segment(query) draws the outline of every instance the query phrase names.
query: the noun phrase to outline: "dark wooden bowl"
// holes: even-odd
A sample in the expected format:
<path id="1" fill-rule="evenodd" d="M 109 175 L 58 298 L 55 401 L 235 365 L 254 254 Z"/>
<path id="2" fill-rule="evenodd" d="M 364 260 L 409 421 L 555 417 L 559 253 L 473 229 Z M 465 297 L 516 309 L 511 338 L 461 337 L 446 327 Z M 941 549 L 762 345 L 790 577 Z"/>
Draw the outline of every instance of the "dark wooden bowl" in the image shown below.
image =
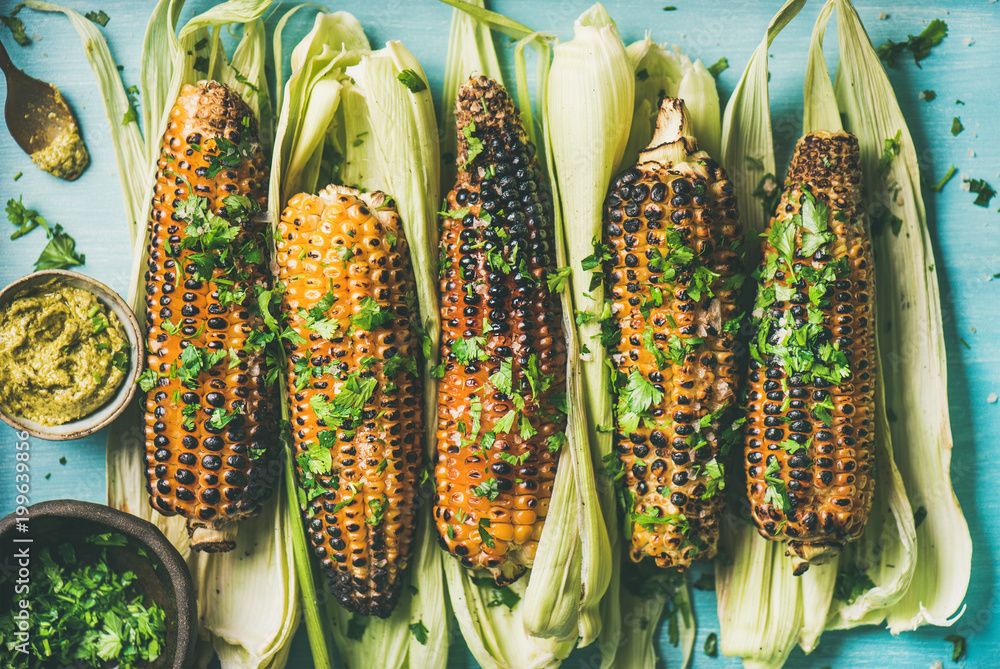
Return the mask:
<path id="1" fill-rule="evenodd" d="M 160 606 L 166 613 L 167 634 L 160 657 L 147 667 L 151 669 L 188 669 L 192 666 L 197 632 L 197 603 L 188 567 L 177 550 L 154 524 L 104 505 L 72 500 L 52 500 L 28 506 L 26 518 L 12 513 L 0 520 L 0 547 L 4 556 L 13 556 L 23 547 L 29 547 L 32 572 L 42 569 L 37 557 L 41 548 L 68 542 L 76 546 L 83 545 L 85 537 L 115 530 L 129 540 L 125 547 L 108 547 L 108 561 L 113 570 L 132 571 L 137 575 L 139 587 L 150 600 Z M 10 579 L 0 578 L 0 602 L 10 602 L 18 567 L 11 557 Z M 25 534 L 16 529 L 17 522 L 26 522 L 28 530 Z M 14 539 L 32 539 L 31 543 L 15 543 Z M 145 548 L 146 558 L 137 553 L 140 547 Z"/>

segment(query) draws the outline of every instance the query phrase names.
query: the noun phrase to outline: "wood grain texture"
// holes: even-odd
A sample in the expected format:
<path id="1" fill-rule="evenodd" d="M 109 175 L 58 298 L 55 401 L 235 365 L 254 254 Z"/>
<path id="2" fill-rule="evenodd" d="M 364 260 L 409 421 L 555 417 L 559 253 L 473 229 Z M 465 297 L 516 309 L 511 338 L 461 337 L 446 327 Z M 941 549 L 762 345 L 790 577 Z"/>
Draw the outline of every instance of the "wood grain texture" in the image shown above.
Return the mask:
<path id="1" fill-rule="evenodd" d="M 951 667 L 949 633 L 964 634 L 970 642 L 966 667 L 995 667 L 1000 649 L 1000 567 L 1000 497 L 1000 473 L 993 458 L 1000 457 L 1000 404 L 987 403 L 989 393 L 1000 393 L 1000 282 L 990 278 L 1000 270 L 1000 198 L 988 209 L 972 206 L 973 196 L 961 189 L 961 176 L 983 178 L 1000 188 L 1000 128 L 991 122 L 1000 99 L 1000 4 L 986 0 L 895 4 L 857 0 L 858 10 L 875 44 L 919 33 L 930 19 L 943 18 L 950 26 L 949 36 L 918 68 L 904 56 L 888 71 L 915 142 L 922 167 L 934 182 L 954 163 L 959 172 L 940 194 L 925 191 L 945 314 L 950 403 L 955 443 L 951 475 L 972 530 L 975 551 L 966 614 L 951 630 L 928 628 L 896 638 L 876 628 L 826 634 L 819 649 L 808 658 L 796 651 L 786 666 L 811 669 L 827 666 L 872 669 L 890 666 L 923 668 L 938 659 Z M 78 115 L 93 163 L 76 183 L 61 182 L 37 170 L 6 133 L 0 133 L 0 198 L 19 197 L 74 235 L 88 262 L 81 270 L 121 292 L 127 289 L 131 260 L 126 222 L 106 118 L 92 74 L 76 34 L 63 17 L 22 10 L 21 16 L 36 44 L 18 48 L 5 30 L 1 36 L 16 64 L 59 86 Z M 709 65 L 726 56 L 731 66 L 719 78 L 720 95 L 726 100 L 780 1 L 607 0 L 606 5 L 627 43 L 641 38 L 647 29 L 657 41 L 672 42 Z M 442 87 L 451 9 L 430 0 L 343 1 L 330 8 L 352 11 L 366 27 L 373 45 L 400 38 L 422 63 L 437 98 Z M 104 501 L 104 431 L 81 441 L 65 443 L 32 441 L 32 502 L 64 497 Z M 771 104 L 780 169 L 784 169 L 801 128 L 802 88 L 809 35 L 822 2 L 810 3 L 771 46 Z M 151 4 L 122 0 L 66 0 L 80 12 L 102 9 L 112 18 L 104 30 L 127 85 L 137 83 L 141 41 Z M 492 7 L 537 29 L 555 31 L 563 40 L 572 37 L 572 21 L 589 5 L 589 0 L 565 0 L 545 4 L 528 0 L 497 0 Z M 0 234 L 0 284 L 27 274 L 46 241 L 38 230 L 14 243 Z M 699 625 L 694 668 L 740 667 L 736 658 L 707 658 L 701 651 L 707 634 L 718 632 L 714 593 L 694 591 Z M 13 429 L 0 428 L 0 514 L 13 511 Z M 285 44 L 295 44 L 312 21 L 304 10 L 288 27 Z M 288 666 L 310 669 L 307 644 L 301 631 Z M 450 667 L 475 666 L 458 636 Z M 591 666 L 592 651 L 572 655 L 565 667 Z M 661 647 L 671 668 L 680 665 L 663 632 Z M 512 80 L 510 44 L 501 36 L 502 61 Z M 959 116 L 966 130 L 955 138 L 950 131 L 953 116 Z M 917 97 L 923 89 L 934 89 L 938 97 L 928 104 Z M 836 63 L 835 39 L 827 39 L 831 71 Z M 661 11 L 665 4 L 677 5 L 677 11 Z"/>

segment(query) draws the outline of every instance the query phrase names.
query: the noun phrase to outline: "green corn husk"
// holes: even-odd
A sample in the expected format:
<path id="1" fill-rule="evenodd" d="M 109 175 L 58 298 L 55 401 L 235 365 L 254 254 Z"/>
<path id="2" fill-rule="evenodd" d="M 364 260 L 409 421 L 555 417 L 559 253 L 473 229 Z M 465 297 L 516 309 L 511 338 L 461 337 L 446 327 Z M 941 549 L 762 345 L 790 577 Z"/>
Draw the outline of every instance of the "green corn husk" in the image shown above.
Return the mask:
<path id="1" fill-rule="evenodd" d="M 804 616 L 799 582 L 792 574 L 791 563 L 780 544 L 763 539 L 747 521 L 730 513 L 722 526 L 719 549 L 732 557 L 732 564 L 716 561 L 716 584 L 720 630 L 720 649 L 724 655 L 742 657 L 746 667 L 781 667 L 797 640 Z M 773 179 L 776 169 L 768 100 L 768 48 L 775 37 L 801 10 L 806 0 L 788 0 L 770 22 L 766 35 L 754 53 L 725 110 L 722 133 L 722 163 L 735 181 L 739 211 L 749 239 L 765 230 L 768 216 L 752 193 L 767 174 Z M 747 244 L 747 267 L 754 266 L 759 254 L 755 244 Z"/>
<path id="2" fill-rule="evenodd" d="M 427 82 L 419 62 L 398 42 L 388 42 L 384 48 L 372 52 L 359 22 L 347 12 L 317 15 L 313 30 L 294 48 L 291 60 L 292 73 L 283 91 L 271 176 L 270 205 L 275 221 L 284 202 L 297 192 L 315 192 L 330 182 L 386 192 L 394 197 L 408 240 L 416 278 L 418 300 L 427 339 L 423 348 L 431 355 L 425 361 L 425 450 L 429 458 L 434 452 L 436 381 L 430 375 L 439 329 L 436 292 L 437 204 L 440 186 L 437 127 L 429 88 L 413 93 L 396 77 L 408 69 Z M 296 501 L 297 563 L 301 571 L 307 626 L 316 666 L 331 666 L 327 631 L 329 627 L 343 663 L 348 669 L 376 666 L 388 669 L 443 669 L 447 663 L 448 617 L 440 552 L 435 548 L 428 504 L 419 512 L 413 552 L 402 597 L 388 620 L 352 615 L 318 592 Z M 280 60 L 281 32 L 275 34 L 276 60 Z"/>
<path id="3" fill-rule="evenodd" d="M 721 118 L 719 98 L 714 78 L 700 60 L 692 61 L 677 48 L 655 43 L 648 34 L 645 39 L 629 44 L 627 51 L 636 73 L 634 108 L 628 144 L 621 162 L 622 166 L 635 164 L 642 149 L 646 147 L 653 134 L 661 97 L 665 96 L 683 99 L 692 127 L 692 133 L 698 140 L 699 148 L 706 151 L 713 157 L 721 156 Z"/>
<path id="4" fill-rule="evenodd" d="M 881 347 L 877 335 L 876 346 L 878 365 L 876 372 L 876 491 L 871 515 L 862 538 L 845 549 L 840 556 L 803 584 L 805 615 L 799 641 L 806 653 L 814 649 L 824 628 L 876 624 L 885 618 L 885 609 L 900 599 L 910 584 L 916 564 L 916 553 L 913 515 L 899 471 L 895 464 L 891 434 L 885 408 L 885 382 L 881 360 Z M 826 27 L 836 4 L 829 1 L 824 7 L 814 29 L 807 68 L 805 90 L 804 131 L 842 129 L 838 106 L 822 51 L 822 43 Z M 867 574 L 873 585 L 850 603 L 837 600 L 835 604 L 832 595 L 838 579 L 849 579 L 860 573 Z"/>
<path id="5" fill-rule="evenodd" d="M 621 163 L 627 142 L 635 96 L 634 69 L 612 19 L 599 2 L 581 15 L 574 25 L 574 40 L 556 47 L 550 73 L 545 112 L 550 174 L 558 196 L 556 227 L 558 262 L 572 268 L 569 292 L 564 293 L 564 313 L 568 319 L 579 311 L 592 312 L 598 317 L 578 326 L 569 322 L 567 330 L 575 335 L 570 358 L 579 375 L 579 392 L 584 400 L 586 424 L 578 426 L 589 436 L 589 462 L 598 467 L 612 452 L 611 434 L 598 428 L 612 424 L 608 373 L 598 320 L 604 312 L 603 281 L 590 292 L 590 273 L 582 270 L 583 260 L 594 253 L 594 240 L 601 240 L 602 208 L 607 186 Z M 590 604 L 580 621 L 581 645 L 600 634 L 617 642 L 621 636 L 618 576 L 621 563 L 620 537 L 613 483 L 603 475 L 598 481 L 597 491 L 608 543 L 605 561 L 589 566 L 589 572 L 606 584 L 599 592 L 589 591 Z M 617 643 L 602 643 L 603 662 L 612 662 Z"/>
<path id="6" fill-rule="evenodd" d="M 887 424 L 895 444 L 903 445 L 894 456 L 913 507 L 926 504 L 927 518 L 916 531 L 916 567 L 908 588 L 903 584 L 888 598 L 876 588 L 859 599 L 872 598 L 871 604 L 860 602 L 834 610 L 846 627 L 862 623 L 865 611 L 883 607 L 888 627 L 895 634 L 924 624 L 947 625 L 964 598 L 970 575 L 972 546 L 968 526 L 952 489 L 949 470 L 952 445 L 947 398 L 947 371 L 939 292 L 914 145 L 890 84 L 854 7 L 846 0 L 836 0 L 840 61 L 835 83 L 836 99 L 846 118 L 845 129 L 858 136 L 870 212 L 879 212 L 878 204 L 903 221 L 896 235 L 887 224 L 874 238 L 876 261 L 876 306 L 879 312 L 878 341 L 886 373 L 883 385 L 885 410 L 899 419 Z M 900 150 L 883 179 L 878 165 L 887 139 L 900 132 Z M 878 575 L 893 575 L 887 564 L 899 564 L 884 555 Z M 912 514 L 896 521 L 912 528 Z M 902 360 L 905 352 L 906 364 L 886 365 L 886 361 Z"/>
<path id="7" fill-rule="evenodd" d="M 291 640 L 299 618 L 299 601 L 290 547 L 292 535 L 279 482 L 275 497 L 257 518 L 241 521 L 236 550 L 221 555 L 190 554 L 183 520 L 164 517 L 151 511 L 145 486 L 143 433 L 139 428 L 138 402 L 110 429 L 107 455 L 109 504 L 155 523 L 185 556 L 197 587 L 200 622 L 198 665 L 204 667 L 217 652 L 223 668 L 281 669 L 287 660 Z M 140 320 L 144 317 L 143 272 L 147 239 L 146 224 L 160 142 L 170 110 L 183 83 L 198 80 L 192 62 L 206 50 L 195 52 L 194 45 L 212 28 L 210 73 L 245 93 L 250 89 L 236 80 L 238 75 L 263 91 L 263 29 L 260 18 L 270 5 L 270 0 L 228 2 L 190 20 L 179 33 L 175 33 L 183 1 L 161 0 L 155 7 L 144 38 L 141 87 L 142 111 L 136 122 L 121 123 L 130 104 L 101 32 L 77 12 L 35 0 L 24 4 L 34 10 L 64 12 L 80 35 L 100 87 L 119 164 L 119 172 L 134 248 L 134 269 L 128 300 Z M 230 65 L 218 39 L 218 28 L 242 25 L 243 34 Z M 266 96 L 248 96 L 247 101 L 260 121 L 264 137 L 270 115 Z"/>
<path id="8" fill-rule="evenodd" d="M 608 583 L 611 553 L 601 511 L 590 450 L 587 445 L 587 428 L 578 367 L 569 363 L 579 355 L 570 296 L 565 290 L 562 296 L 567 347 L 568 442 L 562 454 L 549 510 L 532 569 L 513 590 L 523 597 L 510 609 L 488 605 L 498 596 L 496 589 L 445 558 L 449 592 L 461 630 L 478 662 L 487 667 L 555 666 L 568 654 L 579 637 L 581 647 L 593 641 L 600 628 L 599 603 Z M 549 169 L 550 183 L 556 192 L 548 118 L 550 45 L 554 39 L 474 4 L 455 0 L 441 0 L 475 20 L 518 40 L 515 50 L 516 91 L 523 122 L 530 139 L 539 147 L 540 162 Z M 481 53 L 481 43 L 471 42 L 477 33 L 473 25 L 454 33 L 449 55 L 447 91 L 456 91 L 474 69 L 492 58 Z M 536 50 L 539 69 L 537 81 L 538 114 L 542 120 L 542 131 L 537 133 L 527 84 L 525 49 L 529 44 Z M 555 196 L 557 247 L 557 263 L 567 264 L 560 228 L 559 201 Z M 451 103 L 446 92 L 445 104 Z"/>

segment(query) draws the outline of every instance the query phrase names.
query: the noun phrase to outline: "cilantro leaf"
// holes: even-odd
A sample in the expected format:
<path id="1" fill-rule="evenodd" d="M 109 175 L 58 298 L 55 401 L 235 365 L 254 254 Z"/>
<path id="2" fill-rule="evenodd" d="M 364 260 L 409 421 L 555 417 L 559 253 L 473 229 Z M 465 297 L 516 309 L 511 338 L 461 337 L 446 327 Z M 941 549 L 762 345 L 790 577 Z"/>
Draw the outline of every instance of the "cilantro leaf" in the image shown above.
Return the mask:
<path id="1" fill-rule="evenodd" d="M 102 10 L 96 11 L 98 12 L 92 11 L 86 12 L 84 16 L 89 20 L 103 27 L 105 27 L 111 18 Z"/>
<path id="2" fill-rule="evenodd" d="M 896 42 L 888 40 L 876 49 L 876 55 L 890 66 L 895 66 L 895 57 L 905 50 L 911 51 L 915 63 L 920 67 L 919 62 L 929 56 L 932 48 L 940 44 L 948 33 L 948 25 L 940 19 L 934 19 L 928 25 L 918 36 L 908 35 L 908 39 L 904 42 Z"/>
<path id="3" fill-rule="evenodd" d="M 988 207 L 992 198 L 996 195 L 996 191 L 985 180 L 977 179 L 966 179 L 963 181 L 969 185 L 968 191 L 977 195 L 973 204 L 982 207 Z"/>
<path id="4" fill-rule="evenodd" d="M 0 15 L 0 21 L 11 30 L 12 36 L 18 45 L 22 46 L 29 46 L 33 41 L 27 36 L 23 22 L 19 18 L 12 16 Z"/>
<path id="5" fill-rule="evenodd" d="M 396 78 L 413 93 L 418 93 L 427 89 L 427 86 L 423 79 L 412 69 L 404 69 L 398 74 Z"/>
<path id="6" fill-rule="evenodd" d="M 365 297 L 360 306 L 360 310 L 357 314 L 353 314 L 350 318 L 352 325 L 369 332 L 395 319 L 395 315 L 390 309 L 381 307 L 372 297 Z"/>
<path id="7" fill-rule="evenodd" d="M 75 249 L 75 240 L 68 234 L 64 232 L 61 226 L 57 224 L 54 229 L 50 240 L 35 262 L 35 270 L 58 269 L 67 269 L 71 267 L 83 265 L 85 261 L 85 255 L 77 253 Z"/>
<path id="8" fill-rule="evenodd" d="M 483 151 L 483 143 L 473 134 L 477 131 L 474 121 L 470 120 L 468 125 L 461 128 L 461 132 L 466 140 L 467 146 L 467 159 L 459 168 L 463 169 L 468 165 Z"/>

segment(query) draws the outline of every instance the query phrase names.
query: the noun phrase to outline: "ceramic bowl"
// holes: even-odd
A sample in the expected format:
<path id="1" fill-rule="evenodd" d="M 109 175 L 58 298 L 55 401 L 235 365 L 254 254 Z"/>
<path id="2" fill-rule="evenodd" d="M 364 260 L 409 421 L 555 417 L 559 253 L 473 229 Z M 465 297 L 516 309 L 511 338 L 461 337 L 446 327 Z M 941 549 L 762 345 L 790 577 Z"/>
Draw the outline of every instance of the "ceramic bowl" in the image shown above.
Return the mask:
<path id="1" fill-rule="evenodd" d="M 136 391 L 136 382 L 142 371 L 145 354 L 144 338 L 134 313 L 118 294 L 102 283 L 80 273 L 63 270 L 43 270 L 28 275 L 10 284 L 0 292 L 0 311 L 25 291 L 48 281 L 56 280 L 73 287 L 84 289 L 91 293 L 116 314 L 124 329 L 130 345 L 129 369 L 117 393 L 98 409 L 83 417 L 57 426 L 46 426 L 11 413 L 0 404 L 0 418 L 12 427 L 42 439 L 59 441 L 78 439 L 93 433 L 111 423 L 128 406 Z"/>
<path id="2" fill-rule="evenodd" d="M 41 569 L 38 554 L 46 546 L 54 549 L 57 545 L 68 542 L 76 546 L 84 546 L 86 537 L 113 531 L 125 536 L 128 542 L 125 546 L 107 548 L 109 566 L 114 570 L 133 571 L 138 578 L 138 586 L 147 598 L 165 611 L 167 630 L 161 655 L 152 664 L 140 665 L 152 669 L 188 669 L 192 666 L 197 632 L 197 602 L 189 570 L 178 551 L 154 524 L 104 505 L 72 500 L 53 500 L 29 506 L 22 517 L 13 512 L 0 520 L 0 544 L 4 555 L 16 557 L 22 549 L 28 549 L 29 588 L 32 571 Z M 13 580 L 0 579 L 0 595 L 10 601 Z M 18 523 L 27 524 L 27 533 L 19 530 Z"/>

